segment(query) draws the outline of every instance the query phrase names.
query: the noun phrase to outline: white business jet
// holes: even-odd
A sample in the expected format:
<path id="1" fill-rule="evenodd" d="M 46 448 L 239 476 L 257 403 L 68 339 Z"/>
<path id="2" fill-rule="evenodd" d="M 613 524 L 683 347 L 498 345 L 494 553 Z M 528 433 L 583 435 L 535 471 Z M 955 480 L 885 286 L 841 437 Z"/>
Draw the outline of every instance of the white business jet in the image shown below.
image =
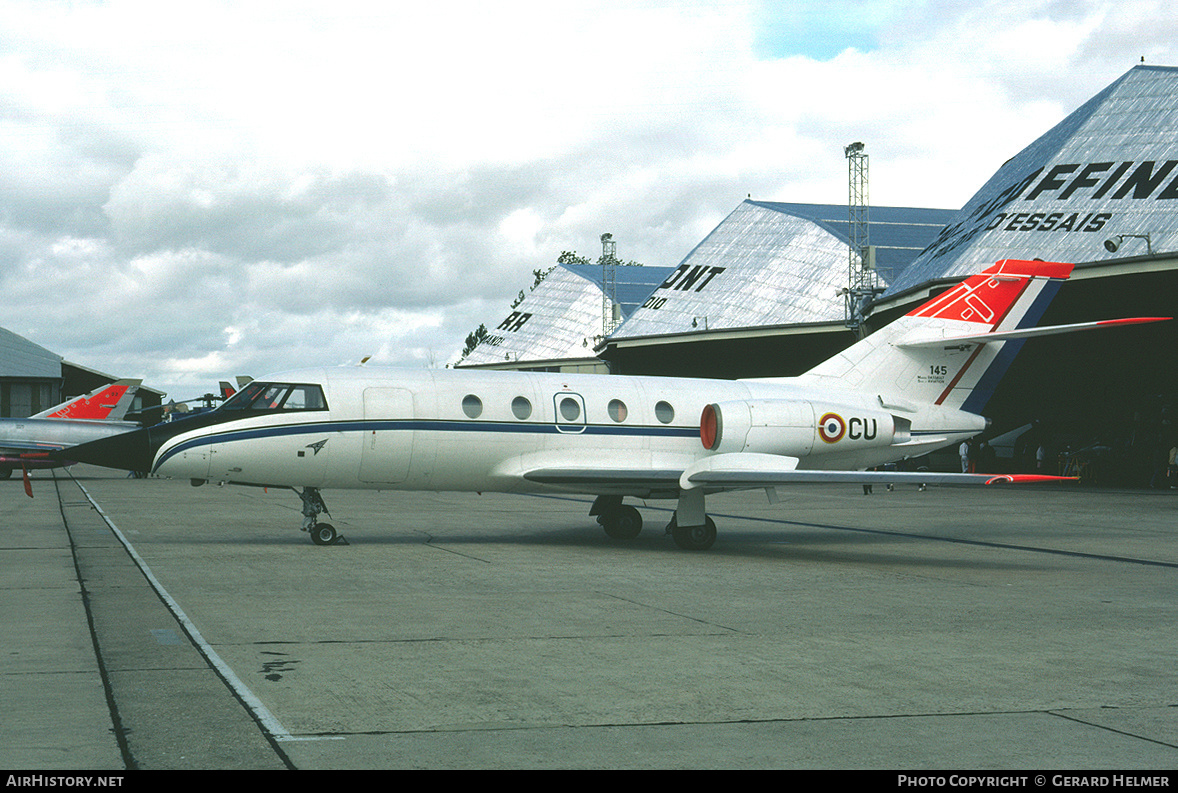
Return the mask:
<path id="1" fill-rule="evenodd" d="M 715 542 L 717 528 L 704 507 L 708 493 L 764 488 L 774 501 L 777 487 L 811 482 L 977 484 L 1043 478 L 961 474 L 876 472 L 864 469 L 954 445 L 985 430 L 987 421 L 978 414 L 1025 337 L 1154 320 L 1144 318 L 1033 328 L 1073 265 L 1005 260 L 944 293 L 799 377 L 734 381 L 652 377 L 454 370 L 400 370 L 350 367 L 310 369 L 274 375 L 252 382 L 213 412 L 71 449 L 70 458 L 193 481 L 291 488 L 303 499 L 304 528 L 320 546 L 338 541 L 337 530 L 317 518 L 325 511 L 321 488 L 576 493 L 597 496 L 590 511 L 613 539 L 633 538 L 641 531 L 642 515 L 623 498 L 678 500 L 667 531 L 682 549 L 705 550 Z"/>

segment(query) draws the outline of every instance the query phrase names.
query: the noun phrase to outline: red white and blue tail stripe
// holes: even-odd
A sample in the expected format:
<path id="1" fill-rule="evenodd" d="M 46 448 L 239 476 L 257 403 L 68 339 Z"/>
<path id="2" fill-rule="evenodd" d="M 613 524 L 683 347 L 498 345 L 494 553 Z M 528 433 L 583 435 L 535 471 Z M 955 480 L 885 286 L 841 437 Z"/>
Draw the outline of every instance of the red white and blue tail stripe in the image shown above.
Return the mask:
<path id="1" fill-rule="evenodd" d="M 1037 327 L 1045 311 L 1074 266 L 1070 264 L 1038 261 L 1003 260 L 931 300 L 803 376 L 807 378 L 836 379 L 857 390 L 874 390 L 882 396 L 980 413 L 1027 338 L 1038 336 L 1156 321 L 1166 318 L 1137 318 L 1045 327 Z"/>

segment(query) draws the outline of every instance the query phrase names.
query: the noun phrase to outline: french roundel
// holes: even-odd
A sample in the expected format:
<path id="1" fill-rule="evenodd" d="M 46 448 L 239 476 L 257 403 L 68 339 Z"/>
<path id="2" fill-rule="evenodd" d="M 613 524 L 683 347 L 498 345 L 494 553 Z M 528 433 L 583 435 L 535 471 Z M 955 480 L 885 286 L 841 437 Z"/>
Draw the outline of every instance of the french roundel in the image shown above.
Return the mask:
<path id="1" fill-rule="evenodd" d="M 834 413 L 827 413 L 821 417 L 818 428 L 818 432 L 821 439 L 827 443 L 834 443 L 842 439 L 846 430 L 846 426 L 842 417 Z"/>

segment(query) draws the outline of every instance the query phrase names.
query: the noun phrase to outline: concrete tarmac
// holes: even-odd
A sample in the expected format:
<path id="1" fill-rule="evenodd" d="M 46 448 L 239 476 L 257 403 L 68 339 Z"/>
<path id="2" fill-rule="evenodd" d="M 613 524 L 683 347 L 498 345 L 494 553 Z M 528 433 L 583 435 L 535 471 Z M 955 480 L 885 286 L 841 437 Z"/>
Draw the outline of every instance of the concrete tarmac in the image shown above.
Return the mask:
<path id="1" fill-rule="evenodd" d="M 790 489 L 772 506 L 760 491 L 709 498 L 720 538 L 708 553 L 683 553 L 663 533 L 671 501 L 641 506 L 647 526 L 635 542 L 611 542 L 588 516 L 588 498 L 497 495 L 328 491 L 324 498 L 348 544 L 318 548 L 300 530 L 300 500 L 289 491 L 191 485 L 79 467 L 35 475 L 31 500 L 17 479 L 0 483 L 5 528 L 0 538 L 0 769 L 813 768 L 924 770 L 1175 769 L 1178 765 L 1178 494 L 1167 491 L 1096 491 L 1070 487 L 874 489 L 840 486 Z"/>

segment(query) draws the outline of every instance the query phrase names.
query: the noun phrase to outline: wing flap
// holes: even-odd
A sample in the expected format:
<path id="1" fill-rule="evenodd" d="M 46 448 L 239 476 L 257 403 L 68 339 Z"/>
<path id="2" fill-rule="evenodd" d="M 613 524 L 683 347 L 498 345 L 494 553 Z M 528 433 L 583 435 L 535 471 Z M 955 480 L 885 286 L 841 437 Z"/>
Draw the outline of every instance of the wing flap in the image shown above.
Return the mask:
<path id="1" fill-rule="evenodd" d="M 602 486 L 621 487 L 633 486 L 637 488 L 662 489 L 669 487 L 677 487 L 682 473 L 682 469 L 603 468 L 582 467 L 551 467 L 525 471 L 522 476 L 526 480 L 542 484 L 570 487 L 577 486 L 598 487 Z"/>

